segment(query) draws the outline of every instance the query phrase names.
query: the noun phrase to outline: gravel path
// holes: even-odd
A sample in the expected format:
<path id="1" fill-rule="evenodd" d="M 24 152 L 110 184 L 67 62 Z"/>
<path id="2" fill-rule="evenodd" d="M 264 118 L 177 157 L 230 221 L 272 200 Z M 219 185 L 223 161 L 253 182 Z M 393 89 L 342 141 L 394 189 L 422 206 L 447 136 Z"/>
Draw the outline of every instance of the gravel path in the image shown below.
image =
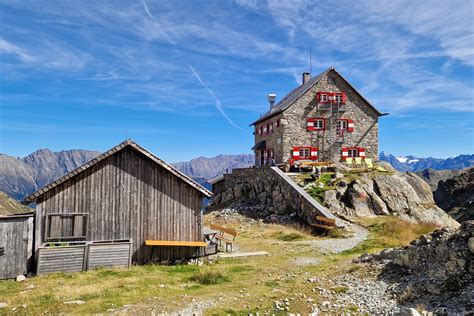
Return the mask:
<path id="1" fill-rule="evenodd" d="M 299 241 L 294 243 L 298 243 L 313 246 L 325 253 L 338 253 L 343 251 L 348 250 L 354 247 L 366 239 L 368 235 L 368 230 L 360 225 L 352 224 L 351 228 L 353 235 L 348 238 L 336 238 L 332 239 L 330 238 L 322 240 Z"/>

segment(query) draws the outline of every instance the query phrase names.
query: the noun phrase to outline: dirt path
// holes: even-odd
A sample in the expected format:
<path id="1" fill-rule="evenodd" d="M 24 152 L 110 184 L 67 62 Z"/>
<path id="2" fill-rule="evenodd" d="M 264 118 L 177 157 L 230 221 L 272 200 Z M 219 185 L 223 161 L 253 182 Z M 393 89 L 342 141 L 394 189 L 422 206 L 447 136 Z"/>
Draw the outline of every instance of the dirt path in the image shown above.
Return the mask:
<path id="1" fill-rule="evenodd" d="M 300 241 L 295 243 L 298 243 L 313 246 L 325 253 L 338 253 L 343 251 L 348 250 L 354 247 L 366 239 L 368 235 L 368 230 L 360 225 L 352 224 L 351 229 L 354 235 L 348 238 L 343 238 L 318 240 Z"/>

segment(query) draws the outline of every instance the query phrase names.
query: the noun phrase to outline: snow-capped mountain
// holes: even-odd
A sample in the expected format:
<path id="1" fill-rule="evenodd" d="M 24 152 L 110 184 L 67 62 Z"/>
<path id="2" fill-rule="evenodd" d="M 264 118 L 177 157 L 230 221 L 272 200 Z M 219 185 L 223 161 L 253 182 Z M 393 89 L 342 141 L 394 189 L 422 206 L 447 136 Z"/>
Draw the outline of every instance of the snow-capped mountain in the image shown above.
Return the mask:
<path id="1" fill-rule="evenodd" d="M 379 155 L 380 160 L 389 162 L 394 168 L 400 171 L 418 171 L 430 168 L 437 170 L 447 170 L 462 169 L 474 165 L 474 154 L 470 154 L 462 155 L 455 157 L 445 159 L 439 158 L 435 158 L 431 157 L 425 158 L 416 157 L 411 155 L 407 156 L 395 156 L 391 154 L 382 151 Z"/>

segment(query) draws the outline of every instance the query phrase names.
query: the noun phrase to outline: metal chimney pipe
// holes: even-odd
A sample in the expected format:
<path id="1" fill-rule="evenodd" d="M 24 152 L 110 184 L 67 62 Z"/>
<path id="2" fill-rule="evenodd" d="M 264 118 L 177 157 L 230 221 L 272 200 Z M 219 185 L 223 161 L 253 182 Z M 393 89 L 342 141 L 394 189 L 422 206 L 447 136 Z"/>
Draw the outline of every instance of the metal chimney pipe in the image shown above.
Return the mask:
<path id="1" fill-rule="evenodd" d="M 270 109 L 272 109 L 275 103 L 276 98 L 276 94 L 268 94 L 267 98 L 270 105 Z"/>
<path id="2" fill-rule="evenodd" d="M 309 81 L 311 77 L 310 78 L 310 73 L 308 72 L 304 72 L 302 75 L 302 84 L 304 84 Z"/>

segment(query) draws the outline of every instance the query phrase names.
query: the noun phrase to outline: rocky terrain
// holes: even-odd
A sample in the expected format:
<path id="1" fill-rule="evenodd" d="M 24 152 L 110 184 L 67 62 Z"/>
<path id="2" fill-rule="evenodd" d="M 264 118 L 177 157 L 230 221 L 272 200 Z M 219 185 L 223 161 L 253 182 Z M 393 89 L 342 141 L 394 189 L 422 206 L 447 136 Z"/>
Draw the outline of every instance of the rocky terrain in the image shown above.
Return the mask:
<path id="1" fill-rule="evenodd" d="M 378 279 L 389 284 L 385 292 L 395 297 L 399 303 L 407 306 L 418 307 L 440 314 L 472 313 L 474 309 L 474 221 L 464 221 L 459 229 L 451 230 L 445 228 L 424 236 L 412 242 L 409 246 L 402 248 L 388 249 L 376 254 L 362 256 L 356 261 L 378 266 L 381 270 Z"/>
<path id="2" fill-rule="evenodd" d="M 429 184 L 432 191 L 433 193 L 438 188 L 438 184 L 440 181 L 444 181 L 460 174 L 466 171 L 468 168 L 463 169 L 445 170 L 437 170 L 429 168 L 430 169 L 426 169 L 419 171 L 414 172 Z"/>
<path id="3" fill-rule="evenodd" d="M 433 193 L 434 195 L 434 199 L 438 206 L 447 212 L 455 219 L 460 222 L 467 220 L 474 220 L 474 167 L 466 169 L 461 173 L 451 178 L 439 181 L 437 188 Z"/>
<path id="4" fill-rule="evenodd" d="M 375 172 L 367 173 L 362 173 L 354 176 L 340 175 L 340 179 L 333 179 L 334 189 L 324 191 L 324 204 L 336 214 L 343 216 L 357 216 L 394 215 L 406 220 L 428 222 L 436 224 L 440 226 L 457 227 L 459 224 L 435 204 L 429 185 L 414 173 L 408 172 L 398 172 L 392 169 L 390 173 L 379 173 Z M 385 169 L 390 169 L 390 165 L 385 165 Z"/>

